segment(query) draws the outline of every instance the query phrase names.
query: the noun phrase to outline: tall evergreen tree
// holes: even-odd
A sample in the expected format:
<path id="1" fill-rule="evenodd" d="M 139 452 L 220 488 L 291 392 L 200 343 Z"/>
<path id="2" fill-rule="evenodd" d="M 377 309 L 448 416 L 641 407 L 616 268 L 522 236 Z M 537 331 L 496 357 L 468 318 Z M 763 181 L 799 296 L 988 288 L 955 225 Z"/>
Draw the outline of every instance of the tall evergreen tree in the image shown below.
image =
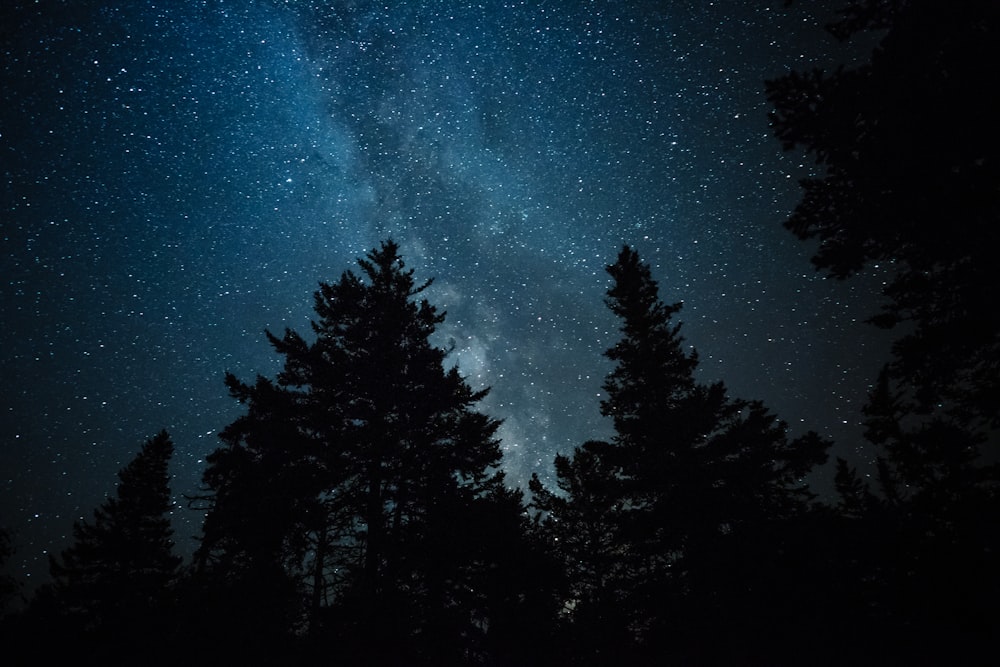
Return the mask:
<path id="1" fill-rule="evenodd" d="M 58 558 L 50 556 L 50 567 L 55 583 L 53 592 L 59 611 L 97 633 L 120 633 L 123 642 L 143 624 L 150 623 L 167 605 L 171 587 L 177 577 L 181 559 L 173 553 L 172 529 L 169 516 L 173 504 L 169 487 L 168 465 L 174 449 L 169 433 L 163 431 L 145 442 L 135 458 L 120 471 L 116 494 L 110 497 L 94 512 L 92 521 L 80 520 L 73 525 L 74 542 Z M 141 632 L 156 632 L 155 628 L 147 628 Z"/>
<path id="2" fill-rule="evenodd" d="M 674 614 L 669 605 L 701 595 L 721 593 L 704 564 L 718 561 L 719 550 L 733 550 L 756 531 L 806 511 L 811 496 L 801 478 L 825 457 L 826 444 L 812 433 L 790 442 L 786 427 L 758 402 L 730 399 L 722 382 L 707 385 L 696 381 L 697 353 L 685 348 L 679 325 L 671 321 L 682 305 L 664 305 L 649 269 L 627 245 L 608 269 L 613 281 L 606 304 L 620 318 L 622 337 L 605 355 L 616 363 L 604 385 L 607 397 L 601 404 L 602 414 L 612 419 L 616 433 L 610 443 L 591 443 L 577 450 L 572 459 L 559 458 L 556 473 L 562 494 L 547 493 L 536 477 L 532 482 L 536 507 L 548 515 L 544 523 L 567 566 L 581 596 L 570 601 L 575 616 L 625 624 L 613 631 L 651 649 L 654 635 Z"/>
<path id="3" fill-rule="evenodd" d="M 251 386 L 227 374 L 229 390 L 249 410 L 223 431 L 224 445 L 210 456 L 204 479 L 210 502 L 198 561 L 209 571 L 246 576 L 258 583 L 284 581 L 280 588 L 293 594 L 290 620 L 303 619 L 312 637 L 338 635 L 342 656 L 354 649 L 360 662 L 391 658 L 379 652 L 391 651 L 413 663 L 424 654 L 451 660 L 474 652 L 490 620 L 483 594 L 485 573 L 495 568 L 491 551 L 478 525 L 485 516 L 503 515 L 516 526 L 521 520 L 519 495 L 504 488 L 499 444 L 495 434 L 500 423 L 473 409 L 489 390 L 473 391 L 455 368 L 445 367 L 447 351 L 431 345 L 430 338 L 445 316 L 419 296 L 431 283 L 417 284 L 390 240 L 357 261 L 362 275 L 347 270 L 335 284 L 321 283 L 315 297 L 312 343 L 290 329 L 280 337 L 267 333 L 271 345 L 286 361 L 275 381 L 259 376 Z"/>

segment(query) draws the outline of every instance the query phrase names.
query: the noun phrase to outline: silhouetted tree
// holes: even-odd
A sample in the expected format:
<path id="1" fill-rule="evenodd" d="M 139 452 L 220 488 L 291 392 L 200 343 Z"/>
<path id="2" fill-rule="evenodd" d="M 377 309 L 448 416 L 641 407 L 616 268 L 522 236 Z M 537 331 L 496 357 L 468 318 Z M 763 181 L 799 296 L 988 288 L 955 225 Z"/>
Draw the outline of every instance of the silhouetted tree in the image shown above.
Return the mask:
<path id="1" fill-rule="evenodd" d="M 978 635 L 980 640 L 987 639 L 1000 616 L 992 609 L 1000 587 L 997 555 L 1000 551 L 1000 502 L 997 464 L 984 461 L 980 451 L 985 437 L 949 415 L 940 413 L 924 419 L 913 420 L 909 409 L 890 388 L 888 373 L 883 370 L 866 406 L 866 436 L 881 449 L 878 478 L 885 511 L 891 512 L 902 529 L 899 544 L 907 555 L 906 577 L 898 583 L 903 593 L 897 599 L 908 608 L 900 611 L 898 618 L 910 618 L 918 635 L 932 626 L 950 641 L 949 633 Z"/>
<path id="2" fill-rule="evenodd" d="M 433 346 L 429 339 L 445 316 L 419 296 L 431 282 L 418 286 L 390 240 L 358 261 L 362 275 L 348 271 L 334 284 L 321 283 L 316 295 L 312 343 L 292 330 L 267 339 L 286 361 L 275 381 L 261 377 L 249 385 L 227 374 L 229 390 L 249 410 L 221 433 L 225 444 L 211 455 L 204 478 L 210 507 L 197 560 L 202 570 L 224 580 L 251 582 L 249 596 L 260 587 L 278 586 L 250 608 L 279 598 L 287 629 L 307 629 L 317 648 L 334 639 L 341 659 L 368 662 L 403 660 L 412 665 L 423 660 L 474 661 L 489 627 L 501 627 L 484 596 L 498 567 L 499 550 L 484 521 L 499 522 L 498 534 L 516 532 L 524 517 L 519 494 L 504 488 L 496 430 L 500 424 L 473 409 L 489 390 L 473 391 L 455 368 L 445 368 L 447 351 Z"/>
<path id="3" fill-rule="evenodd" d="M 929 418 L 913 414 L 902 393 L 893 389 L 888 371 L 883 368 L 865 406 L 865 436 L 878 452 L 872 484 L 844 461 L 839 459 L 836 481 L 839 517 L 828 523 L 826 530 L 838 537 L 830 550 L 829 592 L 823 596 L 853 623 L 841 623 L 842 630 L 857 637 L 856 652 L 845 661 L 978 664 L 979 658 L 992 652 L 992 633 L 1000 619 L 994 602 L 1000 591 L 997 556 L 1000 522 L 995 465 L 982 462 L 976 437 L 943 414 Z"/>
<path id="4" fill-rule="evenodd" d="M 116 493 L 95 510 L 92 521 L 79 520 L 73 526 L 74 543 L 57 557 L 50 557 L 50 568 L 55 584 L 39 597 L 40 619 L 49 614 L 50 632 L 60 628 L 90 642 L 89 648 L 78 646 L 73 650 L 92 652 L 115 664 L 130 662 L 157 645 L 148 644 L 152 637 L 162 639 L 169 634 L 163 623 L 171 608 L 172 587 L 176 580 L 181 559 L 173 553 L 172 529 L 169 516 L 173 505 L 170 492 L 168 466 L 174 447 L 168 432 L 162 431 L 145 443 L 134 459 L 121 470 Z M 151 655 L 141 660 L 155 663 L 160 655 Z M 55 645 L 36 648 L 40 650 L 59 648 Z"/>
<path id="5" fill-rule="evenodd" d="M 848 463 L 844 458 L 838 457 L 836 461 L 835 488 L 838 498 L 837 510 L 844 516 L 850 518 L 857 518 L 865 516 L 879 501 L 872 493 L 867 483 L 861 479 L 856 468 L 850 467 Z"/>
<path id="6" fill-rule="evenodd" d="M 601 441 L 590 441 L 574 449 L 572 456 L 557 455 L 554 463 L 557 492 L 546 488 L 535 474 L 529 482 L 533 506 L 537 512 L 535 530 L 557 556 L 564 571 L 561 584 L 562 604 L 557 611 L 564 625 L 568 623 L 570 631 L 563 638 L 573 662 L 597 662 L 626 657 L 619 652 L 632 646 L 632 636 L 629 630 L 630 619 L 626 608 L 629 592 L 623 585 L 626 580 L 627 554 L 621 534 L 624 505 L 617 468 L 609 464 L 609 444 Z"/>
<path id="7" fill-rule="evenodd" d="M 802 148 L 816 158 L 820 175 L 802 181 L 804 196 L 785 226 L 801 238 L 819 240 L 813 263 L 833 276 L 845 278 L 873 264 L 889 274 L 884 311 L 871 320 L 884 328 L 906 323 L 895 347 L 891 373 L 922 412 L 946 412 L 977 428 L 1000 425 L 1000 311 L 994 306 L 1000 299 L 993 270 L 1000 250 L 1000 150 L 1000 104 L 984 93 L 983 71 L 1000 56 L 1000 4 L 987 0 L 963 3 L 960 10 L 943 1 L 864 0 L 849 3 L 830 31 L 845 41 L 867 31 L 882 36 L 868 63 L 832 71 L 792 72 L 767 83 L 773 129 L 786 149 Z"/>
<path id="8" fill-rule="evenodd" d="M 691 617 L 694 603 L 707 609 L 697 614 L 718 613 L 734 589 L 722 580 L 720 567 L 738 562 L 735 553 L 748 549 L 757 532 L 806 512 L 811 496 L 802 480 L 806 472 L 825 459 L 826 444 L 812 433 L 790 442 L 786 427 L 759 402 L 731 399 L 721 381 L 708 385 L 696 382 L 697 353 L 684 347 L 679 325 L 671 321 L 682 306 L 663 304 L 649 269 L 632 249 L 625 247 L 608 270 L 614 281 L 606 303 L 621 320 L 622 339 L 605 353 L 616 364 L 606 381 L 602 413 L 614 421 L 615 435 L 610 443 L 587 443 L 570 458 L 558 457 L 555 470 L 561 493 L 547 492 L 536 477 L 532 481 L 536 507 L 545 513 L 542 524 L 568 569 L 574 596 L 566 603 L 583 636 L 593 639 L 599 628 L 613 643 L 586 648 L 598 663 L 630 646 L 617 643 L 623 639 L 642 651 L 667 650 L 660 642 L 665 632 L 679 628 L 683 614 Z"/>
<path id="9" fill-rule="evenodd" d="M 875 481 L 871 486 L 843 461 L 838 469 L 840 555 L 851 567 L 835 575 L 831 586 L 854 593 L 843 601 L 857 619 L 855 628 L 878 627 L 881 636 L 870 636 L 868 646 L 892 647 L 885 656 L 896 662 L 965 663 L 988 648 L 989 635 L 998 621 L 993 602 L 998 592 L 997 536 L 1000 532 L 995 452 L 981 453 L 1000 425 L 1000 316 L 994 268 L 1000 244 L 1000 131 L 996 122 L 1000 106 L 984 92 L 983 69 L 996 60 L 1000 43 L 1000 4 L 986 0 L 963 3 L 960 9 L 941 1 L 861 0 L 849 3 L 830 31 L 841 40 L 878 38 L 869 63 L 833 71 L 792 72 L 767 84 L 775 133 L 787 149 L 801 148 L 817 157 L 819 176 L 803 181 L 804 197 L 785 226 L 801 238 L 819 240 L 813 263 L 833 276 L 844 279 L 874 264 L 887 273 L 884 310 L 870 321 L 885 328 L 901 325 L 891 362 L 882 370 L 865 406 L 865 436 L 874 449 Z"/>

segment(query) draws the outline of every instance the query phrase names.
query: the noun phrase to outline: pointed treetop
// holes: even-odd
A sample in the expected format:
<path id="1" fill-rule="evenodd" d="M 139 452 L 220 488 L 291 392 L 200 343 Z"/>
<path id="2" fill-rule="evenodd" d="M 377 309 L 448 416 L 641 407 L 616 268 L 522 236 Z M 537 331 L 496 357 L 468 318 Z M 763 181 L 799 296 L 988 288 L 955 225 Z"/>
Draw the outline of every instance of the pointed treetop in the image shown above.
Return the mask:
<path id="1" fill-rule="evenodd" d="M 645 314 L 644 320 L 650 325 L 663 324 L 674 313 L 680 310 L 680 303 L 666 306 L 659 299 L 657 282 L 652 278 L 648 264 L 642 262 L 637 252 L 627 245 L 624 245 L 615 263 L 605 268 L 615 281 L 605 301 L 614 314 L 624 319 L 627 327 L 631 319 L 640 314 Z"/>
<path id="2" fill-rule="evenodd" d="M 622 339 L 605 352 L 605 356 L 618 364 L 603 385 L 609 397 L 602 404 L 603 415 L 614 416 L 619 430 L 640 406 L 655 404 L 648 392 L 656 392 L 663 406 L 675 404 L 677 398 L 693 390 L 695 385 L 693 374 L 698 364 L 697 352 L 684 350 L 680 324 L 671 324 L 671 317 L 681 310 L 682 303 L 664 304 L 659 296 L 657 283 L 652 277 L 649 266 L 640 259 L 638 253 L 626 245 L 620 251 L 616 263 L 606 267 L 614 282 L 607 294 L 606 302 L 610 310 L 621 319 Z"/>

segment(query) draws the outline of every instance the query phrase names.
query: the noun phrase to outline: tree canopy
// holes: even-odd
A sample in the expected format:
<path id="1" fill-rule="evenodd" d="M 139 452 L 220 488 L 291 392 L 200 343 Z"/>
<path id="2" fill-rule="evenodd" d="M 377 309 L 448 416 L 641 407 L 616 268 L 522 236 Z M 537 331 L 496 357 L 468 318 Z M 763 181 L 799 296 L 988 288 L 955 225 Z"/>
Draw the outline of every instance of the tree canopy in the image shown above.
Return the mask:
<path id="1" fill-rule="evenodd" d="M 175 449 L 169 434 L 163 430 L 145 443 L 135 457 L 119 472 L 116 493 L 94 510 L 92 520 L 78 520 L 73 527 L 73 543 L 57 557 L 49 557 L 53 584 L 43 588 L 34 600 L 31 611 L 47 631 L 62 637 L 63 641 L 36 646 L 37 656 L 68 654 L 73 651 L 89 653 L 93 660 L 113 664 L 141 661 L 159 663 L 159 656 L 149 657 L 148 652 L 153 645 L 164 651 L 166 638 L 170 635 L 175 587 L 181 574 L 181 558 L 175 554 L 170 514 L 174 504 L 170 496 L 168 465 Z"/>
<path id="2" fill-rule="evenodd" d="M 1000 39 L 1000 5 L 987 0 L 964 3 L 960 10 L 946 3 L 922 1 L 866 0 L 849 3 L 830 31 L 845 41 L 867 31 L 882 36 L 868 62 L 851 68 L 791 72 L 766 83 L 774 132 L 785 148 L 803 150 L 815 158 L 819 175 L 802 181 L 803 198 L 784 225 L 799 237 L 819 241 L 812 262 L 830 275 L 843 279 L 873 265 L 887 274 L 885 306 L 871 321 L 883 327 L 902 325 L 890 370 L 922 413 L 944 407 L 972 424 L 1000 427 L 996 406 L 1000 401 L 1000 315 L 995 307 L 999 296 L 992 272 L 1000 249 L 1000 187 L 1000 130 L 995 122 L 1000 106 L 989 94 L 983 74 L 995 60 Z"/>
<path id="3" fill-rule="evenodd" d="M 613 280 L 606 303 L 621 322 L 621 339 L 605 353 L 616 364 L 603 385 L 607 396 L 600 409 L 614 423 L 615 435 L 610 442 L 591 441 L 555 461 L 558 492 L 547 489 L 536 475 L 530 482 L 542 532 L 562 559 L 573 587 L 566 605 L 582 663 L 604 664 L 610 655 L 627 648 L 639 655 L 659 654 L 665 635 L 678 626 L 677 610 L 683 599 L 722 598 L 730 593 L 719 588 L 718 570 L 702 571 L 706 561 L 718 566 L 718 551 L 740 549 L 739 545 L 773 524 L 806 513 L 811 496 L 802 479 L 812 467 L 823 462 L 828 444 L 812 433 L 790 440 L 786 426 L 758 402 L 730 398 L 723 383 L 703 384 L 694 377 L 699 357 L 693 349 L 685 349 L 679 323 L 671 321 L 682 305 L 662 303 L 648 265 L 627 245 L 607 269 Z"/>
<path id="4" fill-rule="evenodd" d="M 499 445 L 495 435 L 499 423 L 474 409 L 489 390 L 472 391 L 455 366 L 446 367 L 447 351 L 433 346 L 429 339 L 445 316 L 420 295 L 430 283 L 417 284 L 390 240 L 357 261 L 362 273 L 345 272 L 337 283 L 322 283 L 314 298 L 313 341 L 289 329 L 280 337 L 266 334 L 275 351 L 284 357 L 284 368 L 274 380 L 259 377 L 249 385 L 228 374 L 225 380 L 233 396 L 247 406 L 247 412 L 222 432 L 225 445 L 210 456 L 205 478 L 210 504 L 198 559 L 201 567 L 231 576 L 242 571 L 254 582 L 264 573 L 281 574 L 293 599 L 287 624 L 304 621 L 313 635 L 334 626 L 343 645 L 370 639 L 359 651 L 411 649 L 410 656 L 443 651 L 472 652 L 489 616 L 478 571 L 497 565 L 487 547 L 490 537 L 479 529 L 487 516 L 513 527 L 522 519 L 518 496 L 504 487 Z M 468 534 L 480 534 L 483 540 L 470 542 Z"/>
<path id="5" fill-rule="evenodd" d="M 74 543 L 58 557 L 51 558 L 51 568 L 58 595 L 68 602 L 68 609 L 86 617 L 87 623 L 97 625 L 108 622 L 109 618 L 120 619 L 157 601 L 177 575 L 181 559 L 173 553 L 172 529 L 168 515 L 173 505 L 169 487 L 168 463 L 173 453 L 173 444 L 168 433 L 163 431 L 146 442 L 133 460 L 119 472 L 117 492 L 94 511 L 92 521 L 78 520 L 73 527 Z"/>

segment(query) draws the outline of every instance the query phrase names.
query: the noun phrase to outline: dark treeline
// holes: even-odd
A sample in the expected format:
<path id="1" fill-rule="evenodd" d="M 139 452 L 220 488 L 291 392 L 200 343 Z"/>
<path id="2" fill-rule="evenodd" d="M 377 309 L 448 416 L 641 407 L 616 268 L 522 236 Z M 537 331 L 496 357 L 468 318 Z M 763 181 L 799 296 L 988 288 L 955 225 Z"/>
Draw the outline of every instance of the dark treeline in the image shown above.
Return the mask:
<path id="1" fill-rule="evenodd" d="M 868 30 L 882 36 L 870 62 L 853 69 L 792 73 L 767 83 L 775 133 L 788 149 L 806 150 L 819 164 L 787 226 L 796 236 L 817 240 L 816 268 L 844 280 L 876 263 L 891 269 L 882 312 L 858 314 L 900 333 L 864 409 L 866 447 L 875 463 L 869 476 L 836 459 L 836 496 L 819 500 L 802 480 L 826 461 L 831 444 L 811 433 L 792 438 L 785 423 L 758 401 L 731 396 L 723 382 L 697 381 L 698 354 L 682 341 L 679 304 L 664 304 L 648 265 L 627 245 L 610 265 L 606 304 L 621 323 L 600 409 L 615 427 L 609 441 L 588 441 L 555 459 L 554 488 L 535 476 L 525 491 L 504 480 L 497 421 L 476 408 L 487 391 L 473 391 L 430 338 L 443 319 L 391 240 L 381 243 L 335 282 L 319 284 L 311 333 L 266 334 L 285 365 L 275 378 L 226 376 L 225 385 L 246 411 L 221 433 L 222 445 L 207 458 L 202 491 L 189 505 L 204 516 L 198 550 L 189 564 L 173 555 L 168 466 L 174 446 L 167 432 L 154 435 L 122 471 L 116 493 L 73 529 L 73 544 L 51 562 L 52 583 L 39 590 L 24 611 L 3 618 L 3 655 L 16 665 L 65 658 L 86 664 L 611 665 L 994 664 L 993 640 L 1000 623 L 1000 500 L 995 438 L 1000 421 L 1000 314 L 993 272 L 998 245 L 1000 112 L 985 96 L 980 65 L 995 61 L 1000 2 L 970 2 L 953 12 L 938 2 L 871 0 L 851 3 L 830 30 L 842 40 Z M 15 596 L 17 583 L 4 579 L 1 600 Z M 10 556 L 11 543 L 0 534 L 0 557 Z"/>

